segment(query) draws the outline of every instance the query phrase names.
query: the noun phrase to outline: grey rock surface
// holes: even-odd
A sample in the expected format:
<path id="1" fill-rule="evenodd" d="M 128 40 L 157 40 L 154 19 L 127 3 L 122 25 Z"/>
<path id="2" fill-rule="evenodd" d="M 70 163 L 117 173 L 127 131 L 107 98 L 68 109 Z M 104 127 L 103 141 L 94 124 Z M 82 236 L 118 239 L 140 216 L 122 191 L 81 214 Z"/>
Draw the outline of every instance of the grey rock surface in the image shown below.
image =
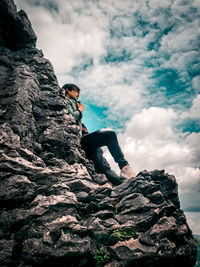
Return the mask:
<path id="1" fill-rule="evenodd" d="M 145 171 L 140 172 L 137 177 L 126 181 L 117 187 L 113 187 L 102 174 L 97 173 L 92 162 L 86 158 L 85 154 L 80 145 L 80 130 L 72 117 L 68 112 L 65 101 L 59 94 L 59 87 L 52 65 L 35 46 L 36 38 L 29 21 L 24 11 L 17 12 L 13 0 L 1 0 L 0 5 L 0 214 L 0 266 L 105 266 L 109 267 L 128 266 L 161 267 L 194 266 L 196 257 L 196 244 L 183 212 L 180 207 L 176 180 L 174 176 L 166 174 L 163 170 Z"/>

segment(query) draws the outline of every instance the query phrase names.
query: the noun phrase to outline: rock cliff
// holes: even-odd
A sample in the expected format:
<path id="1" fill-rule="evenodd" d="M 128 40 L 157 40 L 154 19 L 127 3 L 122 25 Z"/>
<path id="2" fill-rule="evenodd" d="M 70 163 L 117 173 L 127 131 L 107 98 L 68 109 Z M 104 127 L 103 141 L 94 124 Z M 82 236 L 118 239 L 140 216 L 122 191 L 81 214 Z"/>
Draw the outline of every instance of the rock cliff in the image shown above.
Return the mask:
<path id="1" fill-rule="evenodd" d="M 0 266 L 66 266 L 105 266 L 109 267 L 132 266 L 148 267 L 165 266 L 169 267 L 182 266 L 194 266 L 196 257 L 196 245 L 183 212 L 180 208 L 176 181 L 174 177 L 162 171 L 155 170 L 151 172 L 143 171 L 138 174 L 136 178 L 126 181 L 117 187 L 113 187 L 102 174 L 97 173 L 93 164 L 86 157 L 80 146 L 79 128 L 69 114 L 64 99 L 58 95 L 59 88 L 57 80 L 50 62 L 44 58 L 42 52 L 35 47 L 36 37 L 27 16 L 24 11 L 17 12 L 13 0 L 1 0 L 0 7 L 0 179 Z"/>

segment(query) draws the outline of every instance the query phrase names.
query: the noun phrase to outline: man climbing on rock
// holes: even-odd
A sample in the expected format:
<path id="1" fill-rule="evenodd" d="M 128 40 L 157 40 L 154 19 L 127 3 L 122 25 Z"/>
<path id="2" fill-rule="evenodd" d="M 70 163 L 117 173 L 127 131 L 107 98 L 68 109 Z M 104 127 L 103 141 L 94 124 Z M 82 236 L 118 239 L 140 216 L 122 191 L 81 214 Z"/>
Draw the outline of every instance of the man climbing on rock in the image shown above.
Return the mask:
<path id="1" fill-rule="evenodd" d="M 83 123 L 81 122 L 82 116 L 84 109 L 84 105 L 77 101 L 79 97 L 80 92 L 80 88 L 73 84 L 65 84 L 62 88 L 63 93 L 66 99 L 67 103 L 68 110 L 73 117 L 76 121 L 82 128 L 81 146 L 86 153 L 87 157 L 93 161 L 98 171 L 105 174 L 107 178 L 112 184 L 117 185 L 121 184 L 125 179 L 129 179 L 136 176 L 130 165 L 129 165 L 122 152 L 118 142 L 117 136 L 115 132 L 110 130 L 104 131 L 97 130 L 96 132 L 88 133 L 87 129 Z M 118 163 L 119 168 L 121 169 L 120 176 L 119 176 L 111 169 L 109 164 L 103 156 L 103 151 L 100 147 L 107 146 L 116 163 Z"/>

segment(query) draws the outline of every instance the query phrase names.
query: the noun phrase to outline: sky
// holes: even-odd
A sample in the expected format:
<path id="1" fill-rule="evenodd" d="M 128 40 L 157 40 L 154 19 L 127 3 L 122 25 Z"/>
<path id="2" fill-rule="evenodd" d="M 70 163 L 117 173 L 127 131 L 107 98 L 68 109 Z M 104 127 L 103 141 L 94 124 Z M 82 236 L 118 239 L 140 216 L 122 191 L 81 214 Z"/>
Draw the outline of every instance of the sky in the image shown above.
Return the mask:
<path id="1" fill-rule="evenodd" d="M 18 10 L 22 9 L 26 11 L 38 38 L 37 47 L 43 51 L 45 58 L 49 59 L 53 65 L 60 87 L 65 83 L 74 83 L 82 89 L 80 99 L 85 105 L 83 121 L 91 132 L 100 129 L 114 129 L 117 133 L 121 147 L 128 161 L 136 172 L 144 170 L 164 169 L 167 173 L 175 175 L 178 184 L 181 207 L 189 214 L 194 211 L 200 215 L 200 86 L 200 0 L 77 0 L 15 0 Z M 191 226 L 196 234 L 200 234 L 199 224 L 199 215 L 189 217 Z M 105 154 L 113 169 L 119 173 L 118 167 L 111 157 L 109 153 L 105 148 Z"/>

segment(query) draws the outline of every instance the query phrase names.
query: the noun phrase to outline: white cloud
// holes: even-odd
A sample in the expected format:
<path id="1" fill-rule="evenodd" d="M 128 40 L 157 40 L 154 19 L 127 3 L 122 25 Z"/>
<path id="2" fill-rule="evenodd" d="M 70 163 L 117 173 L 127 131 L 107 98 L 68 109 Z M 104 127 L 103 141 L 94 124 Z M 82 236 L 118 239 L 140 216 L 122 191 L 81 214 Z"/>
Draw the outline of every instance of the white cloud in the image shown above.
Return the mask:
<path id="1" fill-rule="evenodd" d="M 199 118 L 200 120 L 200 95 L 199 95 L 193 100 L 193 104 L 191 108 L 190 113 L 191 118 Z"/>
<path id="2" fill-rule="evenodd" d="M 38 37 L 38 41 L 37 46 L 43 49 L 45 56 L 50 59 L 55 69 L 60 85 L 66 82 L 73 82 L 78 84 L 92 101 L 98 105 L 108 106 L 111 117 L 120 115 L 121 120 L 126 119 L 136 112 L 140 109 L 144 108 L 152 97 L 148 91 L 153 85 L 153 80 L 152 78 L 154 70 L 160 66 L 168 68 L 173 68 L 177 69 L 182 77 L 187 76 L 187 71 L 191 69 L 193 58 L 197 57 L 196 52 L 192 51 L 199 31 L 197 16 L 198 13 L 193 11 L 194 20 L 190 22 L 184 18 L 185 12 L 193 5 L 188 3 L 181 4 L 170 0 L 166 0 L 161 2 L 157 0 L 145 1 L 133 1 L 128 0 L 124 1 L 122 6 L 121 1 L 85 1 L 79 0 L 75 1 L 69 0 L 65 1 L 57 0 L 53 0 L 58 7 L 58 12 L 47 9 L 48 1 L 40 1 L 40 6 L 35 6 L 33 1 L 28 1 L 16 0 L 17 5 L 27 11 Z M 117 56 L 122 55 L 124 50 L 130 55 L 131 59 L 127 62 L 116 62 L 108 64 L 102 60 L 108 52 Z M 152 42 L 156 43 L 160 37 L 161 43 L 161 47 L 156 51 L 148 51 L 148 45 Z M 93 61 L 92 65 L 88 69 L 83 71 L 83 66 L 89 60 Z M 163 35 L 162 31 L 174 25 L 172 29 L 168 34 Z M 164 95 L 162 94 L 155 99 L 157 105 L 159 102 Z M 120 92 L 125 88 L 126 92 L 123 100 Z M 76 75 L 71 72 L 74 67 L 78 68 Z M 126 106 L 130 107 L 128 112 L 121 112 Z M 194 79 L 193 86 L 196 86 L 197 80 Z M 167 52 L 171 58 L 165 58 Z M 114 37 L 110 36 L 111 31 L 114 33 Z M 118 103 L 118 112 L 115 104 Z M 128 80 L 128 85 L 123 82 Z M 169 8 L 173 6 L 173 10 Z M 179 23 L 180 19 L 183 23 Z M 152 64 L 152 67 L 147 66 Z"/>
<path id="3" fill-rule="evenodd" d="M 196 76 L 192 79 L 192 85 L 195 91 L 198 92 L 199 92 L 200 86 L 200 75 Z"/>
<path id="4" fill-rule="evenodd" d="M 137 159 L 137 164 L 140 166 L 139 169 L 145 168 L 149 169 L 158 168 L 170 168 L 174 165 L 174 172 L 176 172 L 176 167 L 180 167 L 191 166 L 191 165 L 199 150 L 197 145 L 200 140 L 200 133 L 191 133 L 190 135 L 182 134 L 176 130 L 174 125 L 177 120 L 178 116 L 172 109 L 168 109 L 151 107 L 151 108 L 144 110 L 140 113 L 133 116 L 132 120 L 128 124 L 125 133 L 120 137 L 125 147 L 129 152 L 129 158 L 136 157 L 135 153 L 139 155 L 139 159 Z M 133 143 L 135 148 L 134 150 L 129 147 L 129 141 L 133 146 Z M 200 166 L 200 157 L 198 160 Z"/>
<path id="5" fill-rule="evenodd" d="M 171 109 L 165 109 L 156 107 L 152 107 L 148 109 L 144 109 L 141 113 L 135 115 L 127 125 L 127 129 L 126 132 L 127 136 L 132 136 L 137 139 L 140 139 L 155 140 L 159 137 L 159 139 L 164 139 L 167 141 L 170 137 L 170 140 L 173 136 L 173 132 L 171 128 L 171 121 L 177 118 L 177 116 L 175 112 Z"/>
<path id="6" fill-rule="evenodd" d="M 185 143 L 190 147 L 191 153 L 191 159 L 190 166 L 200 167 L 200 145 L 199 147 L 200 141 L 200 133 L 198 133 L 192 132 L 190 135 L 189 134 L 185 140 Z"/>
<path id="7" fill-rule="evenodd" d="M 125 118 L 131 118 L 135 111 L 141 108 L 146 100 L 142 95 L 146 90 L 145 85 L 149 83 L 148 78 L 148 69 L 143 67 L 143 74 L 139 77 L 135 67 L 127 63 L 123 63 L 109 64 L 97 64 L 93 66 L 86 71 L 81 72 L 77 79 L 77 84 L 81 84 L 82 91 L 81 94 L 85 99 L 89 99 L 95 103 L 99 106 L 104 106 L 108 108 L 108 119 L 114 118 L 124 122 Z"/>
<path id="8" fill-rule="evenodd" d="M 82 64 L 82 55 L 86 55 L 94 59 L 98 60 L 101 55 L 105 54 L 104 42 L 107 37 L 107 33 L 99 26 L 99 17 L 97 20 L 95 16 L 89 16 L 86 14 L 79 14 L 73 9 L 81 8 L 81 2 L 79 0 L 80 6 L 71 1 L 66 4 L 61 1 L 57 4 L 60 4 L 60 13 L 52 12 L 41 6 L 33 6 L 26 3 L 25 8 L 33 25 L 38 38 L 37 46 L 43 50 L 46 58 L 50 59 L 58 75 L 69 72 L 75 66 Z M 21 8 L 24 4 L 19 0 L 17 2 Z M 66 13 L 69 14 L 66 19 Z"/>
<path id="9" fill-rule="evenodd" d="M 200 189 L 200 170 L 199 168 L 185 167 L 184 166 L 184 162 L 182 162 L 182 167 L 178 168 L 175 172 L 177 181 L 178 181 L 179 187 L 179 192 L 183 195 L 187 193 L 193 194 L 192 193 L 198 194 L 198 192 Z M 188 206 L 192 206 L 194 205 L 199 207 L 198 202 L 196 203 L 188 203 Z M 172 174 L 174 174 L 173 172 Z"/>
<path id="10" fill-rule="evenodd" d="M 186 119 L 190 119 L 199 120 L 200 118 L 200 94 L 198 94 L 193 100 L 192 105 L 189 109 L 184 111 L 181 115 L 181 119 L 183 120 Z"/>
<path id="11" fill-rule="evenodd" d="M 152 8 L 156 8 L 160 7 L 165 8 L 171 6 L 172 1 L 173 2 L 172 0 L 168 1 L 170 0 L 165 0 L 161 2 L 162 1 L 156 0 L 150 0 L 149 2 L 149 6 Z"/>
<path id="12" fill-rule="evenodd" d="M 145 169 L 149 171 L 156 169 L 164 169 L 168 173 L 175 175 L 179 186 L 179 193 L 183 196 L 188 192 L 196 194 L 196 190 L 200 189 L 200 169 L 198 168 L 200 165 L 200 151 L 199 147 L 200 139 L 200 133 L 193 133 L 187 136 L 179 133 L 174 130 L 174 123 L 177 119 L 177 114 L 171 109 L 157 108 L 153 107 L 142 111 L 141 113 L 134 115 L 130 122 L 128 122 L 126 130 L 123 134 L 119 135 L 119 141 L 126 158 L 136 171 L 137 172 Z M 111 163 L 112 167 L 119 173 L 118 168 L 107 151 L 106 156 Z"/>
<path id="13" fill-rule="evenodd" d="M 193 234 L 199 235 L 200 231 L 200 212 L 185 212 L 185 213 L 187 220 L 187 221 L 189 225 L 192 230 Z"/>

